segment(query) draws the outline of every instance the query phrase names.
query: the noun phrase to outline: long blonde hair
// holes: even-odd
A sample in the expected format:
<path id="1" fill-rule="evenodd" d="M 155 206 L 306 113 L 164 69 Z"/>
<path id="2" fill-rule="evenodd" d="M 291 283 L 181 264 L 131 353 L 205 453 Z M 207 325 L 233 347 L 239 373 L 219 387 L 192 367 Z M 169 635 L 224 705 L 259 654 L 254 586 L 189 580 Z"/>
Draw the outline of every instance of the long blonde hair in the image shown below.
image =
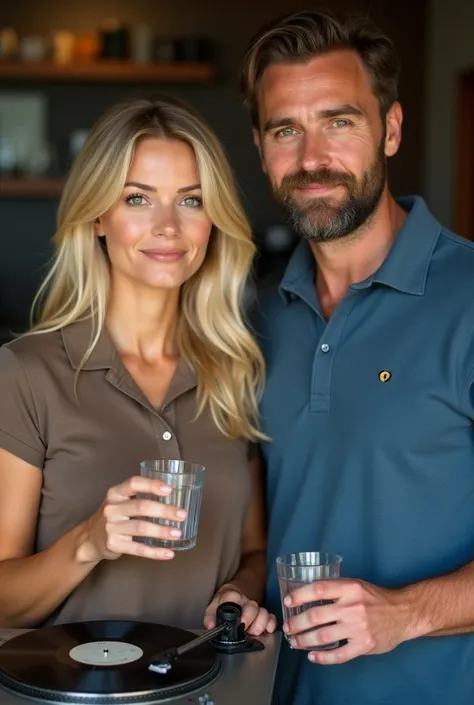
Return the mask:
<path id="1" fill-rule="evenodd" d="M 92 322 L 92 338 L 79 367 L 79 371 L 91 354 L 104 328 L 110 286 L 109 261 L 94 231 L 94 223 L 114 206 L 121 196 L 138 141 L 148 136 L 180 140 L 190 145 L 195 153 L 201 180 L 204 206 L 213 226 L 205 261 L 195 275 L 183 284 L 180 294 L 180 310 L 177 328 L 177 341 L 180 354 L 196 371 L 199 415 L 207 404 L 215 424 L 229 438 L 259 438 L 257 404 L 264 378 L 264 363 L 260 350 L 245 325 L 242 303 L 245 286 L 255 251 L 248 222 L 240 205 L 234 178 L 220 142 L 193 109 L 173 98 L 158 96 L 150 99 L 137 98 L 120 103 L 107 111 L 94 127 L 74 164 L 64 189 L 59 207 L 57 232 L 54 238 L 56 249 L 53 263 L 34 301 L 33 310 L 42 302 L 39 319 L 30 332 L 37 333 L 57 331 L 77 321 L 90 318 Z"/>

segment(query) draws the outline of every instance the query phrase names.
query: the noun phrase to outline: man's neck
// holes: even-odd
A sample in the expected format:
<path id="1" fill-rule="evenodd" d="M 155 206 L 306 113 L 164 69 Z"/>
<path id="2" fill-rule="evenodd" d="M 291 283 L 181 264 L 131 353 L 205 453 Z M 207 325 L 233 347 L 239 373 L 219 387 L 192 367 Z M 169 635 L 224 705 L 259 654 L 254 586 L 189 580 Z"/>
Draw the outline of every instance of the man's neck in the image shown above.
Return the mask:
<path id="1" fill-rule="evenodd" d="M 321 309 L 325 318 L 329 318 L 352 284 L 365 280 L 381 266 L 392 246 L 407 216 L 406 212 L 400 207 L 389 193 L 385 192 L 378 207 L 371 218 L 359 229 L 350 235 L 332 242 L 322 243 L 310 243 L 317 264 L 316 287 Z"/>

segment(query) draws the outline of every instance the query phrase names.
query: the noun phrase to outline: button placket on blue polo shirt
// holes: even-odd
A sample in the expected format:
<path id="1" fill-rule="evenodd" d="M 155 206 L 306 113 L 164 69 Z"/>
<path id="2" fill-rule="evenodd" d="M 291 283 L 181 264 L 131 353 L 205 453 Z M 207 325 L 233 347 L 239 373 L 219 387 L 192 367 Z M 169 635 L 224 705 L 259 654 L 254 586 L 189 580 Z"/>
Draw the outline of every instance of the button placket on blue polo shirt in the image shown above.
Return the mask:
<path id="1" fill-rule="evenodd" d="M 353 306 L 357 297 L 357 292 L 349 291 L 344 298 L 338 305 L 327 323 L 325 323 L 325 327 L 315 352 L 312 370 L 311 393 L 309 409 L 311 413 L 328 413 L 330 409 L 330 402 L 332 375 L 335 357 L 340 346 L 343 342 L 343 332 Z"/>

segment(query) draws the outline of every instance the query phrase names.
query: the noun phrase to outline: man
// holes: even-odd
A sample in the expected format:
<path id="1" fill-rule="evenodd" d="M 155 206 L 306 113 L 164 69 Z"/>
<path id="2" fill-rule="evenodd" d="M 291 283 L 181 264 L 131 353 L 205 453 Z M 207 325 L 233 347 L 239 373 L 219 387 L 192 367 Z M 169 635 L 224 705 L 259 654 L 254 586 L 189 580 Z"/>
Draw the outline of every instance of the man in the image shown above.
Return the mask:
<path id="1" fill-rule="evenodd" d="M 397 99 L 398 61 L 390 39 L 367 22 L 345 23 L 318 12 L 300 12 L 268 26 L 251 42 L 240 80 L 254 123 L 254 138 L 275 196 L 300 240 L 279 287 L 259 304 L 259 335 L 268 366 L 266 390 L 261 405 L 263 430 L 272 440 L 261 447 L 268 471 L 269 535 L 268 607 L 281 614 L 275 560 L 279 554 L 304 551 L 333 551 L 343 556 L 341 580 L 320 581 L 293 592 L 293 607 L 317 600 L 331 601 L 292 618 L 283 628 L 294 637 L 294 651 L 284 645 L 279 673 L 281 705 L 472 705 L 474 701 L 474 262 L 474 245 L 441 228 L 421 198 L 393 199 L 387 184 L 387 159 L 396 153 L 401 142 L 402 109 Z M 310 650 L 341 639 L 338 650 Z"/>

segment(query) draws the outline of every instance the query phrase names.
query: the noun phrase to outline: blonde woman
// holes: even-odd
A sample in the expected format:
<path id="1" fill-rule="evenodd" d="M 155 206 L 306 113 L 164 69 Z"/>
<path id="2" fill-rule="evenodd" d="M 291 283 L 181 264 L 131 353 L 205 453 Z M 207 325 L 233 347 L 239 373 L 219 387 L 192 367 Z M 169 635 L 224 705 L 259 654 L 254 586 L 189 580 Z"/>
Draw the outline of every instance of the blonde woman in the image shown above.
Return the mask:
<path id="1" fill-rule="evenodd" d="M 265 536 L 259 468 L 249 449 L 258 437 L 256 395 L 264 376 L 261 354 L 241 319 L 241 297 L 254 252 L 249 227 L 238 202 L 233 178 L 218 140 L 191 109 L 175 100 L 160 97 L 152 100 L 135 99 L 114 107 L 94 127 L 70 174 L 60 205 L 54 262 L 39 295 L 44 296 L 40 319 L 29 333 L 0 349 L 0 627 L 24 627 L 92 619 L 121 618 L 147 620 L 185 627 L 212 627 L 218 602 L 229 599 L 240 603 L 249 632 L 256 635 L 275 628 L 275 618 L 259 607 L 265 579 Z M 160 483 L 139 476 L 139 462 L 148 458 L 182 458 L 207 466 L 197 546 L 180 554 L 134 541 L 133 535 L 170 537 L 171 529 L 134 519 L 137 515 L 176 518 L 177 507 L 136 499 L 136 493 L 165 493 Z"/>

